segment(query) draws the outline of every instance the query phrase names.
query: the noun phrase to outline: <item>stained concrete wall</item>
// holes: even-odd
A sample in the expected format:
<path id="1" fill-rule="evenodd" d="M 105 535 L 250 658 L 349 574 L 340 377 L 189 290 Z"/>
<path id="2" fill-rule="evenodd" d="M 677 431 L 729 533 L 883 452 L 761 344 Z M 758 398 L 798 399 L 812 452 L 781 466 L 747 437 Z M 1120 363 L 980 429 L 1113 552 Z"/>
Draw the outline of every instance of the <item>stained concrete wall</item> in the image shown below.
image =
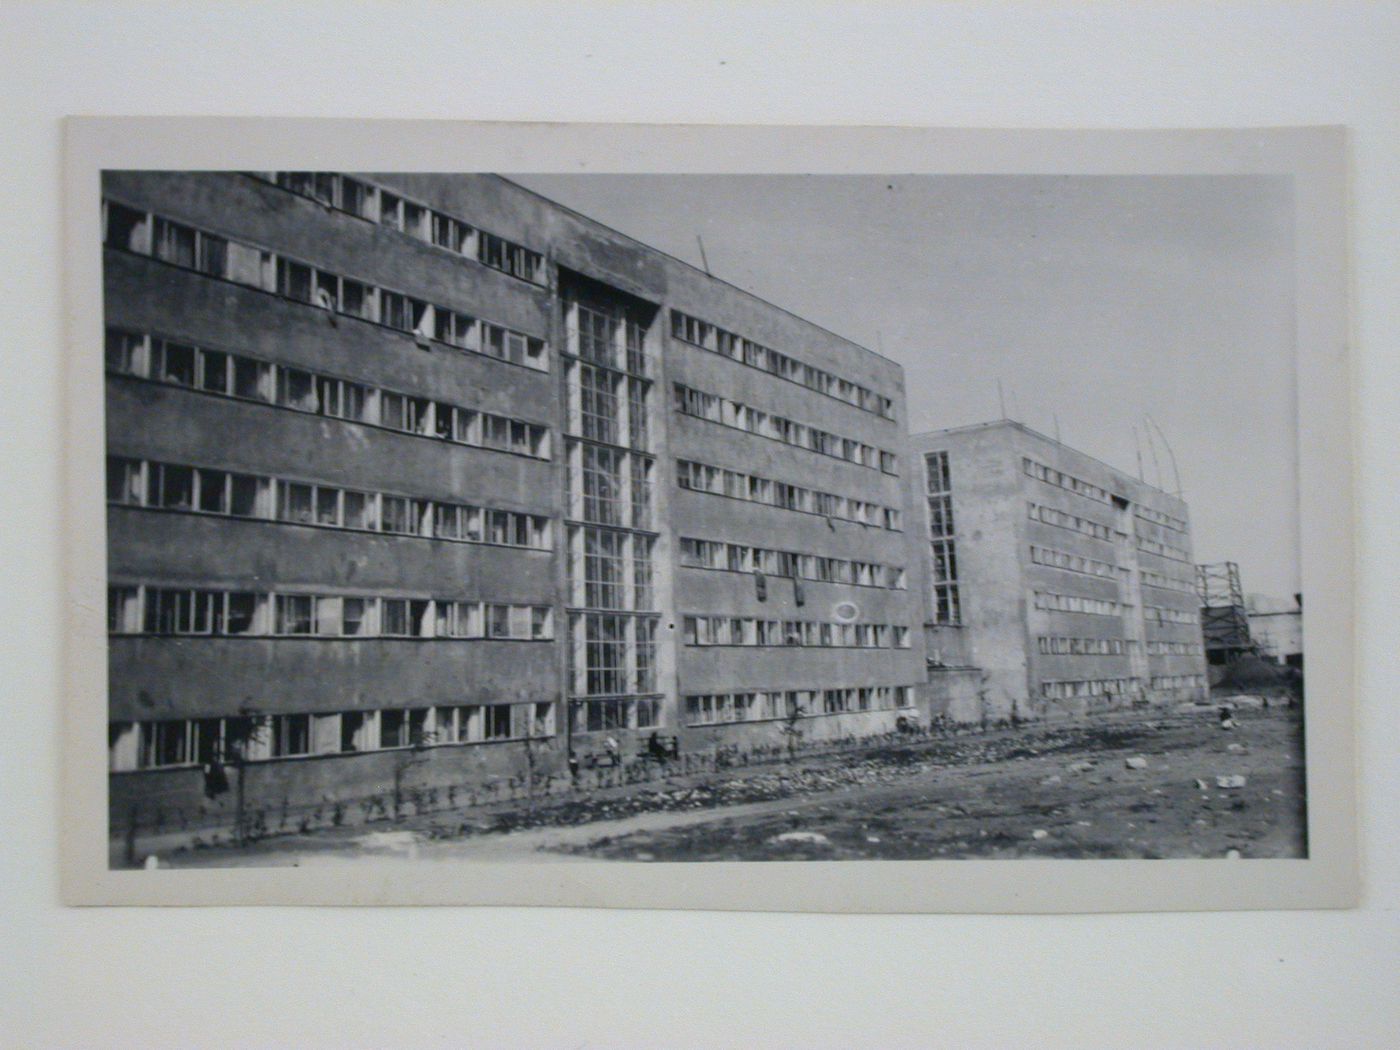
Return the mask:
<path id="1" fill-rule="evenodd" d="M 316 593 L 421 596 L 556 606 L 555 641 L 113 637 L 110 646 L 110 718 L 128 720 L 230 716 L 249 706 L 261 712 L 319 712 L 474 703 L 548 702 L 560 700 L 562 639 L 557 553 L 130 507 L 108 507 L 109 575 L 113 581 L 265 591 L 282 587 Z M 563 480 L 558 462 L 477 448 L 111 375 L 106 386 L 110 453 L 545 515 L 558 530 Z M 549 426 L 556 442 L 562 422 L 554 368 L 548 374 L 435 344 L 426 349 L 410 335 L 341 314 L 334 322 L 318 308 L 109 249 L 104 256 L 106 322 Z M 110 198 L 548 340 L 554 318 L 551 292 L 402 234 L 330 209 L 250 177 L 233 173 L 108 173 L 103 190 Z M 398 752 L 263 761 L 248 767 L 252 795 L 305 800 L 380 792 Z M 506 774 L 523 765 L 522 744 L 503 743 L 434 748 L 419 772 L 444 781 Z M 160 770 L 112 775 L 113 814 L 142 798 L 181 798 L 186 809 L 201 797 L 197 770 Z"/>
<path id="2" fill-rule="evenodd" d="M 1195 572 L 1190 561 L 1189 511 L 1184 501 L 1014 422 L 1004 422 L 912 436 L 911 445 L 920 452 L 947 451 L 949 456 L 964 628 L 930 628 L 930 648 L 942 647 L 986 671 L 987 706 L 991 717 L 1044 717 L 1130 702 L 1129 697 L 1053 701 L 1044 695 L 1044 682 L 1138 678 L 1151 700 L 1198 699 L 1205 695 L 1200 688 L 1150 690 L 1153 676 L 1205 675 L 1203 654 L 1149 655 L 1145 643 L 1159 641 L 1201 645 L 1199 624 L 1159 624 L 1143 619 L 1144 604 L 1195 613 L 1195 595 L 1148 585 L 1141 578 L 1144 570 L 1189 580 Z M 1055 655 L 1039 653 L 1039 637 L 1134 640 L 1136 651 L 1115 655 Z M 1127 607 L 1119 617 L 1036 609 L 1036 591 L 1119 602 Z M 1114 580 L 1030 561 L 1031 544 L 1118 566 Z M 1022 464 L 1025 457 L 1105 490 L 1120 500 L 1107 503 L 1027 475 Z M 1104 540 L 1029 518 L 1029 501 L 1109 527 L 1112 535 Z M 1138 538 L 1168 543 L 1186 551 L 1180 560 L 1139 550 Z M 1143 507 L 1189 523 L 1185 533 L 1149 521 L 1137 513 Z"/>
<path id="3" fill-rule="evenodd" d="M 679 698 L 695 692 L 917 684 L 924 676 L 917 552 L 903 479 L 672 413 L 670 384 L 676 380 L 903 455 L 903 378 L 898 365 L 622 235 L 494 176 L 368 175 L 368 180 L 546 255 L 543 288 L 240 173 L 108 172 L 103 187 L 109 198 L 548 340 L 555 355 L 564 340 L 558 276 L 567 269 L 655 306 L 647 342 L 654 366 L 653 446 L 658 524 L 656 563 L 665 730 L 680 730 L 687 750 L 768 737 L 774 724 L 687 730 Z M 109 507 L 109 561 L 112 580 L 268 590 L 280 585 L 327 593 L 417 595 L 550 604 L 556 609 L 554 642 L 113 637 L 110 648 L 113 720 L 229 714 L 250 703 L 267 712 L 558 699 L 566 663 L 562 372 L 556 355 L 547 374 L 430 343 L 383 326 L 323 310 L 109 249 L 104 255 L 106 322 L 550 426 L 550 461 L 472 448 L 116 376 L 108 377 L 108 430 L 111 453 L 544 514 L 552 519 L 554 551 L 538 552 L 126 507 Z M 684 612 L 825 620 L 842 599 L 857 603 L 861 621 L 910 626 L 910 649 L 688 649 L 678 644 L 679 616 Z M 797 609 L 788 581 L 771 580 L 769 601 L 757 603 L 752 578 L 678 567 L 677 538 L 684 535 L 902 566 L 910 579 L 906 592 L 804 581 L 807 603 Z M 894 532 L 675 489 L 675 458 L 694 459 L 904 510 L 905 532 Z M 669 337 L 672 307 L 892 397 L 892 421 Z M 249 790 L 269 798 L 318 799 L 381 791 L 396 752 L 270 761 L 249 768 Z M 424 777 L 497 776 L 524 769 L 521 744 L 432 748 Z M 143 796 L 198 801 L 198 776 L 189 769 L 112 775 L 114 814 Z M 886 730 L 894 712 L 811 718 L 813 736 Z M 568 717 L 561 707 L 548 765 L 562 762 Z"/>

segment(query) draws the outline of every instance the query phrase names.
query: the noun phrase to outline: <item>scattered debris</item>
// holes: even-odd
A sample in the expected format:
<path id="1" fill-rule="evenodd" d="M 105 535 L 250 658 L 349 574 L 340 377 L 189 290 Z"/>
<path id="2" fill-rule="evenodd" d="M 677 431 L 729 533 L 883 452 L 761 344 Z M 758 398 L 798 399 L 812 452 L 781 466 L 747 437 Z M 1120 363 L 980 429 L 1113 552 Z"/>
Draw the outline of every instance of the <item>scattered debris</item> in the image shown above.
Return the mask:
<path id="1" fill-rule="evenodd" d="M 1061 784 L 1063 782 L 1063 778 L 1058 775 L 1053 775 L 1044 779 L 1039 782 L 1041 786 L 1053 786 Z"/>
<path id="2" fill-rule="evenodd" d="M 158 855 L 152 854 L 146 857 L 144 864 L 145 870 L 157 870 L 160 865 Z"/>
<path id="3" fill-rule="evenodd" d="M 1231 849 L 1226 852 L 1225 857 L 1226 859 L 1235 860 L 1241 859 L 1242 856 L 1239 850 L 1235 849 Z"/>
<path id="4" fill-rule="evenodd" d="M 1205 791 L 1208 787 L 1208 783 L 1203 779 L 1197 777 L 1194 781 L 1195 786 L 1198 790 Z"/>
<path id="5" fill-rule="evenodd" d="M 1233 743 L 1227 746 L 1226 751 L 1233 753 L 1245 753 L 1247 749 L 1242 745 L 1237 743 Z"/>
<path id="6" fill-rule="evenodd" d="M 1079 761 L 1071 764 L 1067 767 L 1067 772 L 1076 773 L 1086 772 L 1094 768 L 1094 763 L 1090 761 Z"/>
<path id="7" fill-rule="evenodd" d="M 1137 756 L 1125 759 L 1125 766 L 1130 769 L 1135 769 L 1139 770 L 1148 768 L 1148 762 L 1146 758 L 1141 756 Z"/>
<path id="8" fill-rule="evenodd" d="M 1032 838 L 1038 840 L 1044 839 L 1048 837 L 1048 832 L 1044 829 L 1035 829 L 1032 833 Z"/>
<path id="9" fill-rule="evenodd" d="M 866 836 L 866 843 L 877 844 L 881 842 L 880 838 L 876 836 Z"/>
<path id="10" fill-rule="evenodd" d="M 1247 778 L 1242 775 L 1224 775 L 1215 777 L 1216 787 L 1220 789 L 1236 789 L 1243 788 L 1247 782 Z"/>

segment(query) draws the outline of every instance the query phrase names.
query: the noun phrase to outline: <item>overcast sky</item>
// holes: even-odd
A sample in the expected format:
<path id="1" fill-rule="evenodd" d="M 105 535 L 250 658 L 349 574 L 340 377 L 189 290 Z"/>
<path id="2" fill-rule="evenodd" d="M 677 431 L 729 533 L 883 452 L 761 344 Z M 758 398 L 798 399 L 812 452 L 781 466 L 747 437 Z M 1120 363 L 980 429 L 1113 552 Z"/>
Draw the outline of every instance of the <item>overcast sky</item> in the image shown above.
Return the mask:
<path id="1" fill-rule="evenodd" d="M 1057 423 L 1062 441 L 1131 473 L 1137 472 L 1136 425 L 1147 482 L 1177 487 L 1163 440 L 1147 444 L 1148 415 L 1166 434 L 1190 508 L 1198 561 L 1238 560 L 1246 592 L 1289 595 L 1298 589 L 1291 183 L 1276 177 L 513 175 L 523 185 L 698 266 L 700 235 L 713 274 L 900 362 L 905 367 L 910 428 L 916 432 L 1000 418 L 997 379 L 1003 384 L 1007 415 L 1053 437 Z"/>

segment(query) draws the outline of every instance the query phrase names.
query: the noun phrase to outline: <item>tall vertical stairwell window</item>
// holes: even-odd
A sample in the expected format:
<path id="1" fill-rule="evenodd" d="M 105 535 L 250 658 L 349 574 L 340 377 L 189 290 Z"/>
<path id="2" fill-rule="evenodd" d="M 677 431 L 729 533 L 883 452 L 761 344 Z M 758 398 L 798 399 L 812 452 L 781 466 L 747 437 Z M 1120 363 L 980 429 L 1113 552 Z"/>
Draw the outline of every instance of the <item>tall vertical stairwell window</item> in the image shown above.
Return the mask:
<path id="1" fill-rule="evenodd" d="M 655 314 L 626 295 L 596 285 L 563 281 L 565 343 L 563 358 L 568 396 L 567 473 L 570 664 L 569 689 L 572 724 L 575 732 L 649 727 L 658 723 L 655 645 L 658 615 L 655 609 L 651 488 L 655 462 L 649 444 L 653 392 L 645 349 L 646 330 Z"/>
<path id="2" fill-rule="evenodd" d="M 958 579 L 950 473 L 947 451 L 927 453 L 925 457 L 931 563 L 932 611 L 935 624 L 960 625 L 962 620 Z"/>

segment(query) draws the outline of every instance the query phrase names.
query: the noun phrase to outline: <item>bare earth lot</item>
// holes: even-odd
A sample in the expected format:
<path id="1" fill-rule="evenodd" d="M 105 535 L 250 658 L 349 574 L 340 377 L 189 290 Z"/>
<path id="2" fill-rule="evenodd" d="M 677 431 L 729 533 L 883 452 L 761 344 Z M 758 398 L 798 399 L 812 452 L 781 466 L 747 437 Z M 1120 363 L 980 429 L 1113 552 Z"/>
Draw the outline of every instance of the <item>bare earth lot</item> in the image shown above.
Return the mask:
<path id="1" fill-rule="evenodd" d="M 1306 855 L 1301 718 L 1295 709 L 1243 710 L 1233 731 L 1220 730 L 1213 707 L 1197 711 L 1116 715 L 1094 723 L 1028 727 L 862 749 L 600 792 L 528 808 L 521 803 L 266 840 L 243 850 L 224 848 L 181 852 L 160 859 L 172 867 L 335 864 L 366 856 L 420 860 L 614 860 L 655 861 L 1014 858 L 1221 858 L 1235 851 L 1244 858 Z M 1217 787 L 1220 776 L 1245 777 L 1242 787 Z"/>
<path id="2" fill-rule="evenodd" d="M 1211 718 L 1174 719 L 1151 730 L 1144 725 L 1115 727 L 1098 732 L 1092 749 L 1031 733 L 1024 753 L 1000 761 L 947 768 L 923 765 L 903 782 L 866 789 L 843 789 L 828 795 L 687 828 L 657 828 L 572 848 L 591 856 L 671 860 L 876 859 L 1060 857 L 1081 858 L 1219 857 L 1234 849 L 1243 857 L 1295 857 L 1305 855 L 1302 763 L 1295 719 L 1280 712 L 1246 716 L 1232 732 L 1221 731 Z M 1244 775 L 1243 788 L 1218 789 L 1216 776 Z M 1146 758 L 1146 768 L 1128 768 L 1128 758 Z"/>

